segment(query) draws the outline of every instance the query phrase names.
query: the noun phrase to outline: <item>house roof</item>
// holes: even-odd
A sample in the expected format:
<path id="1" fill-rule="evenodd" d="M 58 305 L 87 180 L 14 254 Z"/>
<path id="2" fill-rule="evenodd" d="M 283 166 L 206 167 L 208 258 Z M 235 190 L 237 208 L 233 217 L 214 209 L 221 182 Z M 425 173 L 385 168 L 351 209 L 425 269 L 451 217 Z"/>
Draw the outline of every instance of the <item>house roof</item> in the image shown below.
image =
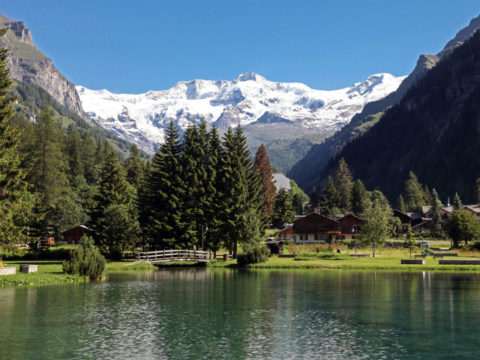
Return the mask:
<path id="1" fill-rule="evenodd" d="M 480 204 L 476 204 L 472 205 L 465 205 L 464 208 L 465 208 L 472 211 L 472 212 L 476 212 L 474 213 L 480 214 Z"/>
<path id="2" fill-rule="evenodd" d="M 93 230 L 84 225 L 79 225 L 62 232 L 62 235 L 67 233 L 73 230 L 80 229 L 78 228 L 85 230 L 90 231 L 88 232 L 93 232 Z"/>

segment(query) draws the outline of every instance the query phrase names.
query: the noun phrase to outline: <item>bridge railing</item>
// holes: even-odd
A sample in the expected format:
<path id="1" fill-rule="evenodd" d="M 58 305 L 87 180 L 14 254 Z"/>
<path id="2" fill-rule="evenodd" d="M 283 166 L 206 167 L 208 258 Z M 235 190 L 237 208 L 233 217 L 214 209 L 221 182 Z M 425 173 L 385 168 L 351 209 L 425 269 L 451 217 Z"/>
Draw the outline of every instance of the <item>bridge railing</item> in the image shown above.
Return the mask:
<path id="1" fill-rule="evenodd" d="M 169 250 L 161 250 L 145 252 L 139 252 L 137 255 L 138 260 L 149 260 L 172 259 L 209 259 L 210 255 L 209 251 L 195 250 L 173 249 Z"/>

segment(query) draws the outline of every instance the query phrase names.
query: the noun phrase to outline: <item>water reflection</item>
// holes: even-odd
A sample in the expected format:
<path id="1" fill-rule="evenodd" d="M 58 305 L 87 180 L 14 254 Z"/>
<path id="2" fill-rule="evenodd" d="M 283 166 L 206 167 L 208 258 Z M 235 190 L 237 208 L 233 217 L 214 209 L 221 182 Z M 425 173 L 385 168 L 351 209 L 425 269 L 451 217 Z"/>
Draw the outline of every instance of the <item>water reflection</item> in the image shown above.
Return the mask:
<path id="1" fill-rule="evenodd" d="M 106 283 L 20 289 L 0 289 L 0 354 L 7 359 L 31 358 L 58 359 L 110 358 L 121 359 L 210 359 L 217 358 L 240 359 L 289 359 L 293 358 L 314 359 L 389 359 L 394 358 L 475 357 L 479 317 L 477 309 L 480 298 L 480 277 L 476 275 L 458 275 L 423 273 L 386 273 L 331 271 L 244 271 L 197 269 L 175 269 L 143 274 L 123 274 Z"/>

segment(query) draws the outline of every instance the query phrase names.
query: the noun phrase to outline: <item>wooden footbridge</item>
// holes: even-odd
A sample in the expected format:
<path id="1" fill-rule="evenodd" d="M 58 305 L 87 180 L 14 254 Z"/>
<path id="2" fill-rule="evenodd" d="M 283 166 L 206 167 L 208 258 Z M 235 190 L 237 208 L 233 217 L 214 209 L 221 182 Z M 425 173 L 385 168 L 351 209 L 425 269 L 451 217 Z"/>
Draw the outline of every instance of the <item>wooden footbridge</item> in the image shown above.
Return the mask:
<path id="1" fill-rule="evenodd" d="M 185 250 L 174 249 L 170 250 L 163 250 L 144 252 L 139 252 L 137 255 L 138 261 L 143 261 L 148 262 L 153 264 L 157 263 L 161 263 L 177 261 L 207 262 L 211 261 L 212 253 L 207 251 L 197 250 Z"/>

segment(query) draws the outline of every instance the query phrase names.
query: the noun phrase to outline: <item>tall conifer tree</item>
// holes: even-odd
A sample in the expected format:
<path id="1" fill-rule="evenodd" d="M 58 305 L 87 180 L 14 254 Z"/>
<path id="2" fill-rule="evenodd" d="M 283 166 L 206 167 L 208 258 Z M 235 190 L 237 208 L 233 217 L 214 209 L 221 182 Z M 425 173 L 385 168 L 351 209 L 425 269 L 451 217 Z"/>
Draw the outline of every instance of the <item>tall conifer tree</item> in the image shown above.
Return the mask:
<path id="1" fill-rule="evenodd" d="M 360 179 L 357 179 L 354 183 L 352 190 L 352 212 L 358 215 L 363 214 L 366 208 L 367 192 L 363 183 Z"/>
<path id="2" fill-rule="evenodd" d="M 178 131 L 172 121 L 169 125 L 166 131 L 164 144 L 162 144 L 152 160 L 147 186 L 149 215 L 148 216 L 148 235 L 153 241 L 153 245 L 158 248 L 167 248 L 182 247 L 183 234 L 184 224 L 182 223 L 183 217 L 183 201 L 185 194 L 185 188 L 181 174 L 183 173 L 181 168 L 180 157 L 182 150 L 182 144 L 180 140 Z"/>
<path id="3" fill-rule="evenodd" d="M 262 183 L 262 190 L 265 200 L 265 201 L 262 207 L 263 210 L 267 216 L 271 217 L 273 213 L 273 206 L 276 192 L 276 188 L 273 179 L 271 167 L 270 163 L 269 158 L 264 145 L 262 144 L 258 149 L 255 158 L 255 167 L 259 174 L 261 185 Z"/>
<path id="4" fill-rule="evenodd" d="M 415 212 L 420 211 L 421 206 L 425 204 L 425 194 L 420 183 L 419 182 L 417 176 L 410 170 L 409 177 L 405 183 L 405 200 L 407 211 Z"/>
<path id="5" fill-rule="evenodd" d="M 11 104 L 13 100 L 10 96 L 10 89 L 12 82 L 9 77 L 9 72 L 6 65 L 8 55 L 8 51 L 5 47 L 0 47 L 0 248 L 6 248 L 12 246 L 13 242 L 21 241 L 24 237 L 24 231 L 30 216 L 33 203 L 31 195 L 28 191 L 26 182 L 24 181 L 25 175 L 25 171 L 20 168 L 21 162 L 21 158 L 18 149 L 20 132 L 18 128 L 12 124 L 12 119 L 14 112 Z M 0 38 L 6 33 L 7 29 L 0 29 Z"/>
<path id="6" fill-rule="evenodd" d="M 333 180 L 337 194 L 338 202 L 336 206 L 345 212 L 346 211 L 351 210 L 352 193 L 353 183 L 352 176 L 348 166 L 344 158 L 341 158 L 336 169 Z"/>
<path id="7" fill-rule="evenodd" d="M 91 215 L 91 225 L 95 232 L 96 243 L 103 252 L 108 254 L 113 257 L 121 257 L 123 251 L 133 248 L 137 239 L 139 229 L 137 213 L 134 201 L 135 199 L 135 190 L 127 183 L 124 169 L 119 163 L 117 154 L 110 146 L 106 146 L 105 158 L 100 177 L 98 194 L 95 196 L 96 205 Z"/>

